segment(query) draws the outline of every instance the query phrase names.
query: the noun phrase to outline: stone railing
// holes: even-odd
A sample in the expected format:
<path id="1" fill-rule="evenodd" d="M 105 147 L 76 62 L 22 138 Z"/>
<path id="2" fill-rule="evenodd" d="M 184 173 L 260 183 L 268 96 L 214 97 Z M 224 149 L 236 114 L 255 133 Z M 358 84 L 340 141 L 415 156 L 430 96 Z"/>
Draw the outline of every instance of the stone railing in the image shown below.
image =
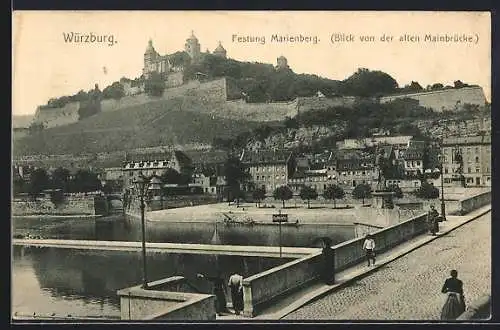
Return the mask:
<path id="1" fill-rule="evenodd" d="M 200 321 L 207 320 L 215 320 L 216 316 L 215 305 L 215 296 L 206 294 L 166 291 L 164 290 L 183 290 L 186 283 L 182 277 L 172 277 L 149 283 L 147 291 L 139 286 L 137 286 L 120 290 L 116 293 L 120 296 L 120 311 L 122 320 L 196 320 Z"/>
<path id="2" fill-rule="evenodd" d="M 460 212 L 462 215 L 470 212 L 483 206 L 487 205 L 491 203 L 491 191 L 487 191 L 471 197 L 464 199 L 460 200 Z"/>
<path id="3" fill-rule="evenodd" d="M 244 296 L 244 315 L 248 317 L 253 317 L 261 310 L 277 299 L 284 295 L 308 284 L 316 279 L 319 275 L 318 268 L 320 261 L 321 253 L 315 253 L 315 254 L 284 264 L 247 278 L 243 280 Z"/>
<path id="4" fill-rule="evenodd" d="M 277 299 L 302 287 L 318 279 L 321 257 L 321 253 L 317 253 L 279 266 L 247 278 L 243 280 L 244 292 L 244 314 L 249 317 L 253 317 L 261 310 Z M 422 214 L 408 220 L 372 233 L 377 245 L 376 252 L 383 252 L 427 231 L 426 214 Z M 335 271 L 341 271 L 365 260 L 365 254 L 362 248 L 364 237 L 350 240 L 334 246 L 335 256 Z"/>

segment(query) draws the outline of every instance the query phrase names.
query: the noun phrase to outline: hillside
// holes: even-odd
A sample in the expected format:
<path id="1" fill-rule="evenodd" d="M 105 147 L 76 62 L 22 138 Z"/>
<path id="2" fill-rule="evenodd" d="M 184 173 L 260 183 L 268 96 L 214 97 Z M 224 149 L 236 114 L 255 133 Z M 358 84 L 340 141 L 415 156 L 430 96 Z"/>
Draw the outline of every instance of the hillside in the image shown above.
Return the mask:
<path id="1" fill-rule="evenodd" d="M 20 128 L 27 128 L 29 127 L 34 116 L 32 115 L 13 115 L 12 118 L 12 127 L 13 129 Z"/>
<path id="2" fill-rule="evenodd" d="M 212 116 L 207 111 L 208 105 L 198 104 L 190 104 L 190 111 L 184 110 L 182 98 L 168 100 L 164 100 L 122 109 L 119 111 L 103 112 L 73 124 L 47 129 L 15 141 L 13 148 L 14 157 L 23 155 L 36 154 L 74 154 L 104 152 L 124 150 L 162 145 L 181 144 L 211 143 L 217 137 L 230 138 L 259 125 L 259 123 L 248 121 L 225 119 Z"/>

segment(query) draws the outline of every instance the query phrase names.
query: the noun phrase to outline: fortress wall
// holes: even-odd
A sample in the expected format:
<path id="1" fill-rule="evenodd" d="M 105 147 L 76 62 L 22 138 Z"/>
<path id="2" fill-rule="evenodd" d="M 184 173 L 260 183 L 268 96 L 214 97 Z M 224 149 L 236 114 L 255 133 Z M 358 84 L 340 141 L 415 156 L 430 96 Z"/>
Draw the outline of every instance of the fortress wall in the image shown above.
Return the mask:
<path id="1" fill-rule="evenodd" d="M 352 107 L 358 99 L 356 97 L 348 96 L 339 96 L 337 97 L 299 97 L 297 100 L 298 113 L 313 110 L 323 110 L 327 109 L 331 107 Z"/>
<path id="2" fill-rule="evenodd" d="M 293 117 L 297 114 L 297 101 L 287 102 L 263 103 L 247 103 L 243 100 L 236 100 L 234 101 L 227 101 L 219 113 L 221 117 L 236 119 L 241 119 L 264 122 L 271 121 L 283 120 L 286 116 Z"/>
<path id="3" fill-rule="evenodd" d="M 66 125 L 77 122 L 79 117 L 78 112 L 80 106 L 80 102 L 72 102 L 67 104 L 61 108 L 47 108 L 43 109 L 38 107 L 34 117 L 33 122 L 38 124 L 43 123 L 47 129 L 48 128 L 59 126 Z"/>
<path id="4" fill-rule="evenodd" d="M 421 106 L 431 108 L 435 111 L 440 112 L 447 109 L 448 111 L 456 109 L 457 105 L 462 105 L 467 103 L 480 106 L 484 105 L 486 101 L 482 87 L 466 87 L 458 89 L 450 89 L 419 93 L 405 94 L 382 97 L 380 99 L 380 103 L 385 103 L 390 102 L 396 99 L 405 98 L 410 98 L 418 100 Z"/>
<path id="5" fill-rule="evenodd" d="M 104 112 L 119 110 L 120 109 L 143 104 L 157 100 L 157 98 L 153 98 L 143 93 L 137 95 L 129 96 L 125 96 L 117 100 L 113 99 L 107 99 L 101 101 L 101 111 Z"/>
<path id="6" fill-rule="evenodd" d="M 179 86 L 183 84 L 183 72 L 176 72 L 169 74 L 165 83 L 167 88 L 170 88 Z"/>
<path id="7" fill-rule="evenodd" d="M 223 103 L 227 100 L 226 81 L 227 80 L 224 78 L 214 80 L 201 83 L 199 80 L 192 80 L 180 86 L 166 89 L 163 96 L 163 99 L 169 99 L 183 97 L 193 102 L 201 102 L 204 104 L 211 103 Z"/>

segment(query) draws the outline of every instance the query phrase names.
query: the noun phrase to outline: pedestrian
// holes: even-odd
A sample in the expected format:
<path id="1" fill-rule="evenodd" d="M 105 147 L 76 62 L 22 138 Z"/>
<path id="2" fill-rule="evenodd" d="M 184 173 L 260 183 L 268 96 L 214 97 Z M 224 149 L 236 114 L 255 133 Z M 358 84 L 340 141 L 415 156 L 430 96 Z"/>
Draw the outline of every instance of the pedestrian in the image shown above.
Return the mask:
<path id="1" fill-rule="evenodd" d="M 427 215 L 427 222 L 429 231 L 431 235 L 435 236 L 438 234 L 436 234 L 439 230 L 439 214 L 435 208 L 432 204 L 429 211 Z"/>
<path id="2" fill-rule="evenodd" d="M 363 244 L 363 249 L 365 250 L 367 262 L 368 262 L 368 268 L 371 264 L 375 266 L 375 251 L 374 253 L 375 247 L 375 242 L 371 234 L 367 234 L 365 238 L 365 240 Z"/>
<path id="3" fill-rule="evenodd" d="M 322 238 L 323 243 L 321 268 L 321 276 L 322 280 L 325 284 L 330 285 L 334 284 L 335 280 L 335 259 L 334 254 L 335 250 L 331 248 L 331 239 L 327 237 Z"/>
<path id="4" fill-rule="evenodd" d="M 216 276 L 207 276 L 203 274 L 197 274 L 197 278 L 202 278 L 212 282 L 213 286 L 213 290 L 212 291 L 216 298 L 215 301 L 215 306 L 217 315 L 220 316 L 224 313 L 228 313 L 226 297 L 225 298 L 224 281 L 220 270 L 216 271 Z"/>
<path id="5" fill-rule="evenodd" d="M 231 291 L 231 295 L 233 307 L 236 315 L 239 315 L 242 310 L 243 312 L 243 277 L 237 273 L 235 273 L 229 277 L 228 285 Z"/>
<path id="6" fill-rule="evenodd" d="M 442 293 L 446 293 L 448 296 L 446 301 L 442 309 L 441 316 L 441 320 L 454 320 L 464 312 L 466 308 L 465 304 L 465 300 L 463 290 L 463 282 L 457 278 L 458 274 L 457 270 L 451 270 L 450 274 L 451 276 L 450 278 L 446 279 L 441 291 Z"/>

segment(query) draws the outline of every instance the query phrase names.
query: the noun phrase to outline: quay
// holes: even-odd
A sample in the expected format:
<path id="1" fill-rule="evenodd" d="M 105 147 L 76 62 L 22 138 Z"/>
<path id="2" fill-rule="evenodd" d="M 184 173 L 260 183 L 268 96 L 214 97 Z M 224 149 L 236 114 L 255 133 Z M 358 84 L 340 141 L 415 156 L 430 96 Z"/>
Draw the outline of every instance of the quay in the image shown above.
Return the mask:
<path id="1" fill-rule="evenodd" d="M 230 245 L 194 244 L 166 243 L 158 243 L 146 242 L 146 249 L 148 253 L 183 253 L 219 255 L 233 255 L 257 257 L 280 257 L 280 251 L 278 246 L 252 246 Z M 25 246 L 46 247 L 91 250 L 126 251 L 141 251 L 141 242 L 109 241 L 78 240 L 40 239 L 13 239 L 11 244 Z M 301 258 L 319 252 L 321 248 L 282 247 L 282 258 Z"/>

